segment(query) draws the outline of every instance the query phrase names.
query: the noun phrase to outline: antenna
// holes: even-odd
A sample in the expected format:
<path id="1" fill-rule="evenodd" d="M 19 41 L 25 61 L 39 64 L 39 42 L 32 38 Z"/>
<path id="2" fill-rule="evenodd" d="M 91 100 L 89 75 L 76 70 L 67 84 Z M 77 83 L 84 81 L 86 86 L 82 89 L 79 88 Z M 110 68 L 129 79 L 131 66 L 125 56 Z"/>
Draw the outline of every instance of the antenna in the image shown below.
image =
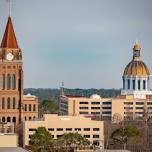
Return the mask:
<path id="1" fill-rule="evenodd" d="M 8 4 L 9 10 L 9 16 L 11 16 L 11 0 L 6 0 Z"/>

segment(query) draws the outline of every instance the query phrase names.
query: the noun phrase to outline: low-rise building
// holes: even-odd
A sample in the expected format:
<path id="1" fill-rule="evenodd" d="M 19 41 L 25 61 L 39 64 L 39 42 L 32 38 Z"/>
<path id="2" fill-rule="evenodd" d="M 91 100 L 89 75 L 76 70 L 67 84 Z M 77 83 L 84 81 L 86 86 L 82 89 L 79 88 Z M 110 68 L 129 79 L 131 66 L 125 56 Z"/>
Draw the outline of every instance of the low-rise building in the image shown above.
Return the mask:
<path id="1" fill-rule="evenodd" d="M 45 127 L 51 134 L 54 139 L 61 137 L 64 133 L 76 132 L 80 133 L 83 137 L 87 138 L 91 143 L 91 144 L 96 143 L 103 147 L 104 145 L 104 125 L 103 121 L 101 121 L 91 120 L 90 118 L 86 118 L 82 116 L 59 116 L 55 114 L 45 114 L 43 120 L 31 121 L 27 121 L 23 122 L 23 146 L 29 145 L 30 135 L 34 134 L 37 128 L 40 127 Z"/>

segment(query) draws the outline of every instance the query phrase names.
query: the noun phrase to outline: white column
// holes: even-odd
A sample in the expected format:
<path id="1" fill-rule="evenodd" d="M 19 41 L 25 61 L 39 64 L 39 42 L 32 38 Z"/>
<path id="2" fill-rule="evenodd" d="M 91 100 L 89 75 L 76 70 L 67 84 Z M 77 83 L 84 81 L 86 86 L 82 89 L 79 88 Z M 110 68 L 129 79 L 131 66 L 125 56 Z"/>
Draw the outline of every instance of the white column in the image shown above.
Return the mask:
<path id="1" fill-rule="evenodd" d="M 140 78 L 140 87 L 141 87 L 140 89 L 142 92 L 143 88 L 143 78 Z"/>

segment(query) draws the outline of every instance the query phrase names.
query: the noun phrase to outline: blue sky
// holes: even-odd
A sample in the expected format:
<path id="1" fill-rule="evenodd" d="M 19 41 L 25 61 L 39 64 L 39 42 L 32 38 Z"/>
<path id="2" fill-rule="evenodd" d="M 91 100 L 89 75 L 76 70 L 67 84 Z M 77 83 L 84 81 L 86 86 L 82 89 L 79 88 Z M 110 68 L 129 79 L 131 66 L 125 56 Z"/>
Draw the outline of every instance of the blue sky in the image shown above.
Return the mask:
<path id="1" fill-rule="evenodd" d="M 151 72 L 152 62 L 152 15 L 152 0 L 81 0 L 12 0 L 12 15 L 14 27 L 19 45 L 23 52 L 24 70 L 24 83 L 25 87 L 46 88 L 59 88 L 63 80 L 66 88 L 122 88 L 122 75 L 125 67 L 132 58 L 132 48 L 136 39 L 138 39 L 142 46 L 142 59 L 147 65 Z M 6 0 L 0 0 L 0 38 L 2 38 L 9 12 Z"/>

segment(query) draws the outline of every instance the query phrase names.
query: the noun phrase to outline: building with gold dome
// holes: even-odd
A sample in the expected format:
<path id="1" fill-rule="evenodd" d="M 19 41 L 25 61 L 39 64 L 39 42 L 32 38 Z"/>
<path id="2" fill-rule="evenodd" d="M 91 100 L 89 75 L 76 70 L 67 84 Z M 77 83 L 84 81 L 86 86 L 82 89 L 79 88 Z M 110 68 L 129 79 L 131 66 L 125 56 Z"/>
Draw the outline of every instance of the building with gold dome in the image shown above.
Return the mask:
<path id="1" fill-rule="evenodd" d="M 145 63 L 141 60 L 140 56 L 141 48 L 140 44 L 137 42 L 136 42 L 133 48 L 133 58 L 129 64 L 126 67 L 123 74 L 123 88 L 121 92 L 122 95 L 133 95 L 134 98 L 141 99 L 146 99 L 146 95 L 152 95 L 152 91 L 150 91 L 150 73 L 148 68 Z"/>
<path id="2" fill-rule="evenodd" d="M 129 64 L 126 67 L 123 73 L 122 80 L 123 78 L 123 89 L 121 90 L 121 94 L 118 97 L 114 98 L 103 98 L 98 95 L 93 95 L 89 98 L 85 97 L 80 97 L 70 96 L 64 95 L 64 92 L 62 87 L 59 106 L 60 110 L 61 111 L 59 111 L 61 115 L 82 115 L 87 117 L 102 116 L 103 119 L 116 121 L 118 118 L 119 120 L 126 119 L 135 119 L 141 117 L 143 117 L 146 113 L 148 117 L 152 117 L 152 92 L 150 89 L 150 73 L 148 68 L 145 63 L 141 60 L 140 56 L 141 48 L 140 44 L 136 42 L 133 48 L 133 58 Z"/>

